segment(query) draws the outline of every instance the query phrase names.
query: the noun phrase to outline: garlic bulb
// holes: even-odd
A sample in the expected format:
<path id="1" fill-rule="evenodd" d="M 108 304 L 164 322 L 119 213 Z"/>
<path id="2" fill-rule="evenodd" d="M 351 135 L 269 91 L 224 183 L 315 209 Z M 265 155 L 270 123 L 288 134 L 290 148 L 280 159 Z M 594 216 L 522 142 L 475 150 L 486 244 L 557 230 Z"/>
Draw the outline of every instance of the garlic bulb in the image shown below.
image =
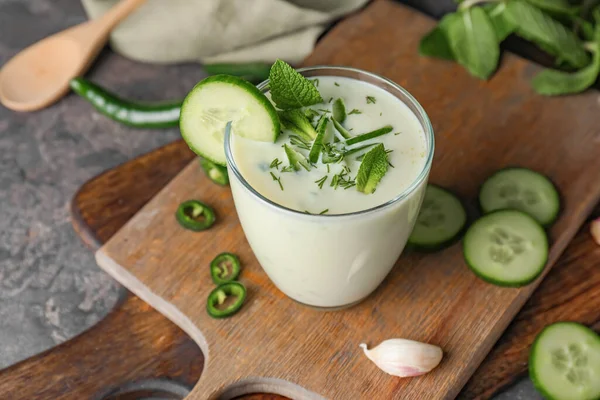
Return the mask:
<path id="1" fill-rule="evenodd" d="M 430 371 L 440 363 L 443 355 L 441 348 L 433 345 L 405 339 L 389 339 L 368 351 L 366 344 L 359 344 L 368 358 L 372 361 L 383 371 L 391 375 L 402 377 L 409 377 L 422 375 Z"/>
<path id="2" fill-rule="evenodd" d="M 595 220 L 591 222 L 590 227 L 590 231 L 593 238 L 598 245 L 600 245 L 600 218 L 596 218 Z"/>

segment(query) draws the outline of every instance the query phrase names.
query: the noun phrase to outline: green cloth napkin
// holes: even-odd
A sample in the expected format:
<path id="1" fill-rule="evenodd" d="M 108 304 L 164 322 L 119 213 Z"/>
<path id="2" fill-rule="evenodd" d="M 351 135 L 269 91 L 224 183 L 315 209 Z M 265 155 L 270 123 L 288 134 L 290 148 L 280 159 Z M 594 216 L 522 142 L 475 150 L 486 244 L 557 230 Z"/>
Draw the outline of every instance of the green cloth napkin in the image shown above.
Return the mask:
<path id="1" fill-rule="evenodd" d="M 111 46 L 117 52 L 129 58 L 145 62 L 160 63 L 174 63 L 192 61 L 207 63 L 222 62 L 245 62 L 258 61 L 271 62 L 278 58 L 294 63 L 302 60 L 311 52 L 318 37 L 324 30 L 329 22 L 363 6 L 368 0 L 149 0 L 117 27 L 111 35 Z M 82 0 L 84 8 L 90 18 L 97 18 L 119 0 Z"/>

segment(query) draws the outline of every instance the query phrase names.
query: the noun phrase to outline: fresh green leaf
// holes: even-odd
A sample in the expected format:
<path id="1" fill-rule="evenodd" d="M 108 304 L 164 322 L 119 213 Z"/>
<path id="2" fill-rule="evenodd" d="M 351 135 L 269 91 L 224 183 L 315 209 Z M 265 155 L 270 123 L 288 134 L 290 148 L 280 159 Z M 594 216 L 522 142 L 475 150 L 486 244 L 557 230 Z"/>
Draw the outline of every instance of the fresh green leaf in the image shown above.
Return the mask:
<path id="1" fill-rule="evenodd" d="M 346 111 L 344 102 L 342 98 L 339 98 L 334 101 L 332 108 L 333 112 L 333 118 L 337 121 L 341 123 L 345 122 L 346 116 Z"/>
<path id="2" fill-rule="evenodd" d="M 600 73 L 600 26 L 597 26 L 595 35 L 596 39 L 594 44 L 595 50 L 593 53 L 593 58 L 591 64 L 573 73 L 547 69 L 541 72 L 533 78 L 532 85 L 535 91 L 540 94 L 550 96 L 577 93 L 581 92 L 593 85 Z"/>
<path id="3" fill-rule="evenodd" d="M 542 10 L 552 14 L 563 15 L 574 15 L 578 13 L 579 7 L 574 6 L 570 4 L 568 0 L 525 0 L 530 4 Z"/>
<path id="4" fill-rule="evenodd" d="M 285 128 L 291 130 L 296 134 L 306 140 L 311 141 L 318 135 L 305 113 L 296 109 L 292 110 L 282 111 L 278 112 L 279 117 L 281 122 Z"/>
<path id="5" fill-rule="evenodd" d="M 388 168 L 387 155 L 383 144 L 379 144 L 368 152 L 365 155 L 357 173 L 356 181 L 357 189 L 361 192 L 367 194 L 373 193 L 380 181 L 386 173 Z"/>
<path id="6" fill-rule="evenodd" d="M 594 36 L 594 25 L 590 22 L 578 16 L 574 16 L 572 19 L 573 23 L 573 29 L 576 34 L 580 34 L 585 40 L 593 40 Z"/>
<path id="7" fill-rule="evenodd" d="M 576 35 L 551 17 L 525 1 L 519 0 L 513 0 L 507 3 L 507 16 L 516 26 L 516 33 L 525 39 L 533 42 L 544 50 L 576 67 L 583 67 L 589 63 L 589 58 L 583 47 L 582 43 Z"/>
<path id="8" fill-rule="evenodd" d="M 237 64 L 223 63 L 216 63 L 214 64 L 204 64 L 203 67 L 205 71 L 212 75 L 221 74 L 233 75 L 241 77 L 253 83 L 259 83 L 269 78 L 270 66 L 269 64 L 261 63 L 241 63 Z"/>
<path id="9" fill-rule="evenodd" d="M 592 9 L 592 17 L 593 19 L 595 24 L 600 24 L 600 5 L 598 5 Z"/>
<path id="10" fill-rule="evenodd" d="M 323 116 L 319 121 L 317 128 L 317 135 L 313 143 L 309 153 L 309 161 L 314 164 L 318 161 L 323 145 L 323 141 L 329 121 L 329 118 Z"/>
<path id="11" fill-rule="evenodd" d="M 486 4 L 481 7 L 487 14 L 491 22 L 497 37 L 499 44 L 501 42 L 512 33 L 514 32 L 516 27 L 510 19 L 506 17 L 507 12 L 506 3 L 501 1 L 500 3 L 490 4 Z"/>
<path id="12" fill-rule="evenodd" d="M 352 136 L 334 117 L 333 120 L 332 119 L 335 129 L 346 139 L 348 139 L 352 137 Z"/>
<path id="13" fill-rule="evenodd" d="M 458 62 L 466 68 L 472 75 L 482 79 L 487 79 L 497 68 L 500 52 L 498 39 L 495 31 L 490 19 L 484 10 L 478 7 L 474 7 L 461 11 L 460 18 L 452 20 L 448 29 L 449 39 L 453 52 Z"/>
<path id="14" fill-rule="evenodd" d="M 346 145 L 350 146 L 351 145 L 381 136 L 392 132 L 393 128 L 391 125 L 386 125 L 386 126 L 370 132 L 356 136 L 351 138 L 346 141 Z"/>
<path id="15" fill-rule="evenodd" d="M 460 18 L 458 13 L 449 13 L 442 18 L 436 27 L 435 27 L 427 34 L 422 38 L 419 47 L 419 53 L 424 56 L 435 57 L 448 60 L 454 60 L 455 58 L 452 52 L 452 49 L 448 40 L 448 27 L 453 19 Z"/>
<path id="16" fill-rule="evenodd" d="M 290 165 L 295 171 L 299 171 L 301 166 L 308 171 L 310 171 L 311 167 L 308 161 L 305 156 L 295 150 L 286 144 L 283 145 L 283 146 Z"/>
<path id="17" fill-rule="evenodd" d="M 295 109 L 324 102 L 318 90 L 313 83 L 301 75 L 285 62 L 281 60 L 277 60 L 271 68 L 269 78 L 271 98 L 278 108 L 285 110 Z"/>

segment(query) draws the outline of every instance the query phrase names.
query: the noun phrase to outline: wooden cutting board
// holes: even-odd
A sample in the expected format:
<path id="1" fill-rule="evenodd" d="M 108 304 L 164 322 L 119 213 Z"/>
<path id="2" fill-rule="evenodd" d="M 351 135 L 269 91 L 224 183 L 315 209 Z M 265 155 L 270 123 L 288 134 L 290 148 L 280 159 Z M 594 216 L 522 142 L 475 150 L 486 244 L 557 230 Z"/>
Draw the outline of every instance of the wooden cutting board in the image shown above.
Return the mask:
<path id="1" fill-rule="evenodd" d="M 204 374 L 189 398 L 229 397 L 246 392 L 264 391 L 280 393 L 295 398 L 451 398 L 455 396 L 538 283 L 519 289 L 501 289 L 482 282 L 473 276 L 464 265 L 459 246 L 431 255 L 408 254 L 401 257 L 402 268 L 396 268 L 377 292 L 357 307 L 333 313 L 320 313 L 292 302 L 271 285 L 249 250 L 238 223 L 228 190 L 208 183 L 194 162 L 187 167 L 96 254 L 99 264 L 131 290 L 174 321 L 198 343 L 207 356 Z M 553 244 L 549 263 L 554 262 L 600 196 L 596 177 L 600 167 L 600 139 L 594 120 L 598 105 L 595 93 L 575 97 L 548 99 L 532 94 L 527 82 L 538 69 L 515 56 L 507 56 L 499 73 L 489 83 L 472 79 L 458 66 L 417 56 L 418 39 L 433 25 L 426 18 L 400 6 L 382 0 L 337 26 L 320 44 L 306 64 L 333 64 L 350 65 L 385 75 L 409 89 L 429 112 L 436 134 L 437 146 L 431 180 L 473 200 L 482 181 L 494 170 L 511 164 L 533 168 L 550 176 L 563 192 L 564 211 L 550 233 Z M 414 379 L 391 378 L 376 369 L 357 347 L 363 340 L 373 345 L 389 337 L 404 337 L 439 344 L 447 353 L 441 365 L 429 375 Z M 238 252 L 245 264 L 242 280 L 251 292 L 243 312 L 228 321 L 214 321 L 204 313 L 206 296 L 212 288 L 206 267 L 214 255 L 223 250 Z M 221 220 L 207 233 L 191 233 L 180 230 L 172 215 L 180 201 L 195 197 L 214 205 Z"/>

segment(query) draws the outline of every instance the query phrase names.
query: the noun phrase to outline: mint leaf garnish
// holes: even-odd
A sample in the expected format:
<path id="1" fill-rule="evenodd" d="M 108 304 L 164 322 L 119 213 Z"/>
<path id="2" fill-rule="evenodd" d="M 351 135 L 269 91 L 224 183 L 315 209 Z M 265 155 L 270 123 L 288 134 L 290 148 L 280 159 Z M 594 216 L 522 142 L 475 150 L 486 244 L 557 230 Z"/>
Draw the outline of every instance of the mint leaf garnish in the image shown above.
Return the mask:
<path id="1" fill-rule="evenodd" d="M 460 18 L 452 19 L 448 29 L 448 36 L 452 51 L 458 62 L 466 68 L 473 75 L 482 79 L 486 79 L 494 72 L 497 67 L 500 53 L 499 43 L 493 26 L 489 18 L 483 9 L 479 8 L 469 8 L 460 12 Z"/>
<path id="2" fill-rule="evenodd" d="M 310 149 L 309 156 L 309 160 L 312 164 L 317 163 L 318 159 L 323 147 L 323 141 L 326 131 L 327 126 L 329 122 L 329 118 L 322 116 L 317 126 L 317 135 Z"/>
<path id="3" fill-rule="evenodd" d="M 543 95 L 561 95 L 581 92 L 593 85 L 600 73 L 600 26 L 597 26 L 595 35 L 596 37 L 595 43 L 593 43 L 594 50 L 592 63 L 588 66 L 574 73 L 570 73 L 553 70 L 544 70 L 533 78 L 532 85 L 537 92 Z"/>
<path id="4" fill-rule="evenodd" d="M 305 113 L 296 109 L 292 110 L 282 111 L 278 112 L 279 118 L 284 127 L 292 131 L 299 136 L 308 141 L 312 140 L 318 135 Z"/>
<path id="5" fill-rule="evenodd" d="M 290 165 L 296 172 L 302 167 L 308 171 L 310 171 L 311 167 L 307 159 L 303 155 L 287 145 L 288 144 L 284 144 L 283 146 Z"/>
<path id="6" fill-rule="evenodd" d="M 583 67 L 589 63 L 589 58 L 577 36 L 563 25 L 531 4 L 521 0 L 514 0 L 507 3 L 507 16 L 516 26 L 516 33 L 525 39 L 533 42 L 544 50 L 566 61 L 571 65 L 575 67 Z"/>
<path id="7" fill-rule="evenodd" d="M 284 110 L 295 109 L 324 102 L 318 90 L 312 82 L 301 75 L 289 65 L 283 61 L 278 59 L 271 68 L 269 77 L 271 98 L 277 107 Z"/>
<path id="8" fill-rule="evenodd" d="M 375 190 L 377 185 L 386 173 L 388 168 L 387 155 L 383 144 L 379 144 L 368 152 L 365 155 L 357 173 L 356 182 L 357 189 L 361 192 L 367 194 L 372 194 Z"/>
<path id="9" fill-rule="evenodd" d="M 337 98 L 339 99 L 336 99 L 332 107 L 333 113 L 332 111 L 333 118 L 337 121 L 341 123 L 343 123 L 346 118 L 346 111 L 344 102 L 342 98 Z"/>

